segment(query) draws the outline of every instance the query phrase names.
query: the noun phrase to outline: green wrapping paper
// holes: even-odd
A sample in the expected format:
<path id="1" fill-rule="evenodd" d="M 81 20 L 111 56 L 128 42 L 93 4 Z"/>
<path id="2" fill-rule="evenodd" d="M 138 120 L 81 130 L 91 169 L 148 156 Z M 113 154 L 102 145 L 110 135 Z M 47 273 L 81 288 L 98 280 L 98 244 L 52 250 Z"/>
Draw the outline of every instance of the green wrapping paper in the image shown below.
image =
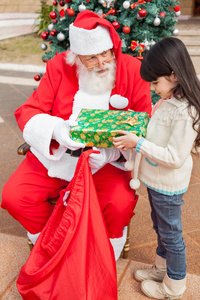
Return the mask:
<path id="1" fill-rule="evenodd" d="M 145 137 L 148 123 L 149 117 L 148 113 L 144 112 L 124 111 L 111 110 L 87 109 L 82 109 L 77 118 L 78 125 L 72 127 L 70 133 L 71 131 L 71 137 L 74 141 L 83 143 L 87 146 L 104 147 L 109 148 L 114 147 L 112 141 L 113 137 L 119 136 L 118 130 L 124 130 L 132 132 L 141 137 Z"/>

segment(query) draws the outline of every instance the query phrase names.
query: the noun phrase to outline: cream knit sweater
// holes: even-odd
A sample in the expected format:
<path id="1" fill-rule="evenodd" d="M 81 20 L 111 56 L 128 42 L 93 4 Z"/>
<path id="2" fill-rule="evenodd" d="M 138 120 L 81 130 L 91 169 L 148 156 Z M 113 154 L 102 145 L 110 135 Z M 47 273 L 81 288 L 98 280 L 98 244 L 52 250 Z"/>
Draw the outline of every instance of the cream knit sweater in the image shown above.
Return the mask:
<path id="1" fill-rule="evenodd" d="M 153 115 L 148 125 L 146 140 L 142 137 L 137 144 L 136 151 L 142 154 L 141 162 L 140 163 L 139 176 L 140 180 L 148 187 L 161 193 L 169 195 L 184 193 L 188 187 L 191 175 L 193 164 L 191 153 L 195 139 L 197 135 L 196 131 L 192 127 L 193 122 L 188 110 L 187 105 L 187 101 L 179 100 L 172 98 L 163 101 Z M 195 110 L 193 107 L 192 112 L 195 116 Z"/>

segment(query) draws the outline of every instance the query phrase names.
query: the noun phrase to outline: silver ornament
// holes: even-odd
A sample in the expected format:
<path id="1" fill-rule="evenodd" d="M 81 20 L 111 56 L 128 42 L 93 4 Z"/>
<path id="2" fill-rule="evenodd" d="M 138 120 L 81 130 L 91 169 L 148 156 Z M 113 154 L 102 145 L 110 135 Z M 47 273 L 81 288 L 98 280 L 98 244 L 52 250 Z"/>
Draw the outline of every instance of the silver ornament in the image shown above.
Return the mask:
<path id="1" fill-rule="evenodd" d="M 179 31 L 176 27 L 173 31 L 173 36 L 177 36 L 179 33 Z"/>
<path id="2" fill-rule="evenodd" d="M 80 3 L 78 10 L 79 8 L 79 12 L 81 12 L 85 10 L 86 10 L 86 6 L 82 3 L 81 5 Z"/>
<path id="3" fill-rule="evenodd" d="M 152 39 L 151 38 L 150 45 L 151 46 L 155 45 L 156 42 Z"/>
<path id="4" fill-rule="evenodd" d="M 51 31 L 52 31 L 54 26 L 53 23 L 51 23 L 48 25 L 48 29 Z"/>
<path id="5" fill-rule="evenodd" d="M 161 21 L 160 20 L 157 16 L 154 20 L 154 22 L 153 22 L 155 26 L 159 26 Z"/>
<path id="6" fill-rule="evenodd" d="M 40 46 L 43 51 L 45 51 L 47 49 L 47 45 L 44 43 L 43 42 Z"/>
<path id="7" fill-rule="evenodd" d="M 61 32 L 59 33 L 58 33 L 57 37 L 58 41 L 63 41 L 65 39 L 65 35 Z"/>
<path id="8" fill-rule="evenodd" d="M 128 9 L 130 6 L 130 2 L 128 1 L 124 1 L 123 3 L 123 7 L 124 9 Z"/>
<path id="9" fill-rule="evenodd" d="M 175 16 L 177 17 L 181 16 L 181 11 L 177 11 L 179 12 L 175 12 Z"/>
<path id="10" fill-rule="evenodd" d="M 136 18 L 138 19 L 136 20 L 140 20 L 144 18 L 140 17 L 140 16 L 138 13 Z"/>

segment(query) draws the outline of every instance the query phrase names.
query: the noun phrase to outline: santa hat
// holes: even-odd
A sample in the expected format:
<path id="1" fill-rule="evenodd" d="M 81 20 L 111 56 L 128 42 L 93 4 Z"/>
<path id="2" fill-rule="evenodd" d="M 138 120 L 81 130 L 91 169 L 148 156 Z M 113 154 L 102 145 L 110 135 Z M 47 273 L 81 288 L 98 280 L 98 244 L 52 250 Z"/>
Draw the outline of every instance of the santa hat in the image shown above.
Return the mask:
<path id="1" fill-rule="evenodd" d="M 75 19 L 74 23 L 70 24 L 69 31 L 70 49 L 77 54 L 81 54 L 76 52 L 95 54 L 97 54 L 109 49 L 113 48 L 116 57 L 121 54 L 121 41 L 116 31 L 112 25 L 108 20 L 102 18 L 95 13 L 89 10 L 86 10 L 79 13 Z M 94 42 L 98 45 L 93 45 Z M 90 53 L 94 51 L 97 53 Z M 89 49 L 91 46 L 92 50 Z"/>
<path id="2" fill-rule="evenodd" d="M 86 29 L 75 26 L 76 22 L 71 24 L 70 23 L 69 30 L 70 50 L 79 55 L 92 55 L 102 53 L 102 52 L 113 48 L 113 43 L 108 29 L 100 25 L 93 29 Z"/>
<path id="3" fill-rule="evenodd" d="M 138 178 L 139 164 L 140 166 L 141 156 L 142 156 L 141 154 L 137 152 L 135 158 L 135 163 L 133 160 L 133 151 L 131 148 L 130 153 L 129 159 L 125 164 L 125 168 L 126 168 L 130 171 L 132 171 L 133 179 L 131 179 L 130 183 L 130 187 L 135 190 L 139 188 L 140 186 L 140 180 Z"/>

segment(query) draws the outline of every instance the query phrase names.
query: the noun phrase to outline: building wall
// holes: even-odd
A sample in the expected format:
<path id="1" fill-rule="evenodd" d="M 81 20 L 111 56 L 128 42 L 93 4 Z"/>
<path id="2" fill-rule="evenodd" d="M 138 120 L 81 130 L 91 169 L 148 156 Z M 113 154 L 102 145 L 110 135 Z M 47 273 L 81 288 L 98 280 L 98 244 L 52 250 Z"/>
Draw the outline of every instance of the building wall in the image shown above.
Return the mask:
<path id="1" fill-rule="evenodd" d="M 181 12 L 182 15 L 193 15 L 194 11 L 194 4 L 195 0 L 179 0 L 180 4 Z"/>
<path id="2" fill-rule="evenodd" d="M 31 13 L 29 14 L 35 13 L 39 10 L 41 5 L 39 0 L 19 0 L 11 1 L 11 2 L 7 0 L 0 0 L 0 13 Z M 47 3 L 47 4 L 52 5 L 52 0 L 48 0 Z"/>
<path id="3" fill-rule="evenodd" d="M 40 11 L 40 1 L 38 0 L 16 0 L 11 2 L 7 0 L 0 0 L 0 13 L 36 13 L 39 9 Z M 195 0 L 180 0 L 180 4 L 181 10 L 182 15 L 193 15 L 194 7 Z M 52 0 L 47 0 L 47 4 L 52 5 Z"/>

